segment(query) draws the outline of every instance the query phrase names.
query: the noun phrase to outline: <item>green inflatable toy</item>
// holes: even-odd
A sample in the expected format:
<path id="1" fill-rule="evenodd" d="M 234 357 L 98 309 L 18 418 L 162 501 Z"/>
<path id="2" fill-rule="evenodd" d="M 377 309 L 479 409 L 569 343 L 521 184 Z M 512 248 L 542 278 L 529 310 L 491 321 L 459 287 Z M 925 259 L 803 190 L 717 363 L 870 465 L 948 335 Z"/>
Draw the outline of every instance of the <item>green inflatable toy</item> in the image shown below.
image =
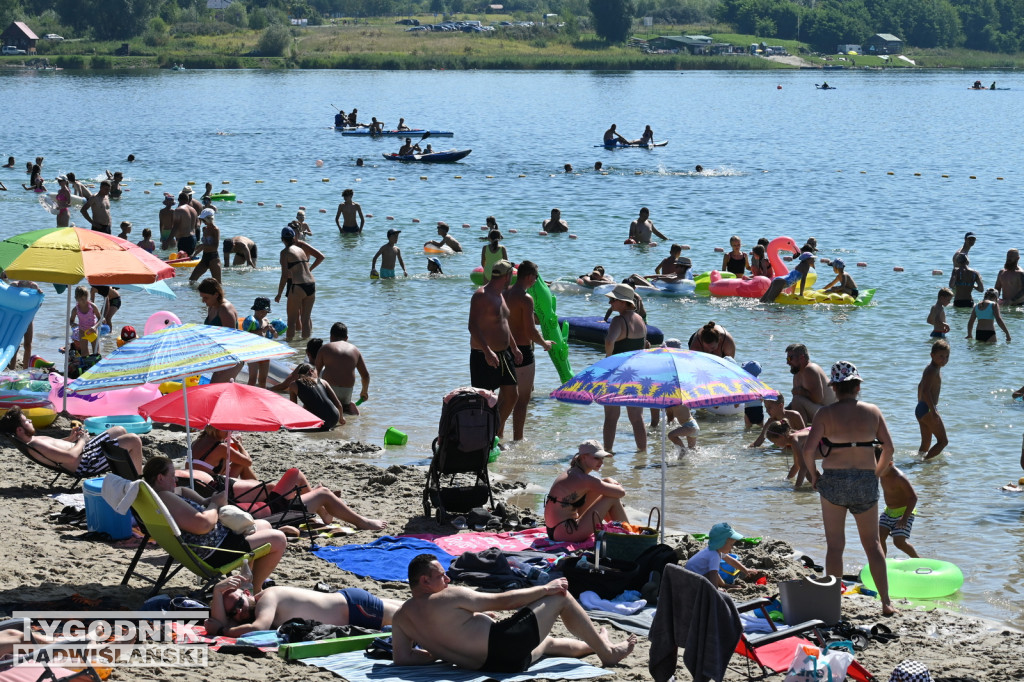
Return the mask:
<path id="1" fill-rule="evenodd" d="M 556 299 L 543 279 L 538 278 L 527 292 L 534 298 L 535 312 L 540 322 L 542 337 L 553 344 L 549 352 L 550 357 L 559 375 L 560 382 L 564 383 L 574 377 L 568 359 L 568 322 L 560 326 L 556 312 Z"/>

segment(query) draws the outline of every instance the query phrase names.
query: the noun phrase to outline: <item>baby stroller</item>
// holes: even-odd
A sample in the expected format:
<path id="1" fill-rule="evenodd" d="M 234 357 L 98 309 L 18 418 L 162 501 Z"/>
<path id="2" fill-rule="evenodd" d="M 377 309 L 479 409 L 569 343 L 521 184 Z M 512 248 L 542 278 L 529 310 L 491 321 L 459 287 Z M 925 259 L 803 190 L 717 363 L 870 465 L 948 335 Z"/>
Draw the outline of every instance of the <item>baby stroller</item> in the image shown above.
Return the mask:
<path id="1" fill-rule="evenodd" d="M 492 509 L 494 505 L 487 466 L 489 455 L 496 435 L 498 420 L 495 395 L 488 391 L 466 387 L 454 390 L 445 397 L 439 424 L 439 433 L 432 443 L 433 456 L 429 469 L 423 496 L 424 517 L 430 518 L 432 506 L 437 510 L 437 522 L 447 523 L 450 512 L 465 513 L 489 501 Z M 476 475 L 470 485 L 468 475 Z M 456 480 L 462 474 L 461 480 Z"/>

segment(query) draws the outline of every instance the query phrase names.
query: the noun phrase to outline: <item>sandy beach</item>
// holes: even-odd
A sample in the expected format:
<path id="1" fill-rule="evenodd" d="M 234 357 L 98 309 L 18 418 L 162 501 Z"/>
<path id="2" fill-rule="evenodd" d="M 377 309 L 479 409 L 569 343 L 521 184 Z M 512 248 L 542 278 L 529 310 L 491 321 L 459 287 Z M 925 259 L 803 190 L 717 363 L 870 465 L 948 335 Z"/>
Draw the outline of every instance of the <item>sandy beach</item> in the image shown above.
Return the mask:
<path id="1" fill-rule="evenodd" d="M 18 452 L 6 447 L 1 466 L 7 483 L 0 490 L 0 523 L 5 551 L 0 559 L 0 615 L 10 613 L 9 605 L 78 595 L 115 600 L 124 609 L 138 608 L 151 587 L 136 578 L 126 588 L 118 584 L 135 550 L 132 546 L 81 539 L 87 531 L 48 520 L 62 506 L 49 497 L 51 473 L 27 463 Z M 325 544 L 366 543 L 383 534 L 456 532 L 423 517 L 421 500 L 425 471 L 422 467 L 392 466 L 384 470 L 351 456 L 376 447 L 338 440 L 313 441 L 300 434 L 243 434 L 242 438 L 260 476 L 270 480 L 297 462 L 312 482 L 321 482 L 335 489 L 360 513 L 389 521 L 386 532 L 367 532 L 320 541 Z M 856 658 L 880 680 L 887 680 L 892 669 L 905 658 L 925 662 L 936 682 L 1019 679 L 1024 635 L 995 623 L 940 610 L 916 610 L 898 599 L 899 614 L 884 621 L 900 638 L 887 644 L 873 642 Z M 115 669 L 110 680 L 222 680 L 337 679 L 334 674 L 299 664 L 287 664 L 275 656 L 260 658 L 210 653 L 210 668 L 188 670 L 156 668 Z M 349 586 L 365 588 L 380 596 L 401 599 L 408 597 L 407 585 L 358 578 L 308 553 L 308 542 L 293 543 L 273 574 L 278 584 L 311 588 L 322 580 L 336 589 Z M 777 594 L 775 582 L 812 573 L 792 559 L 793 549 L 783 538 L 766 538 L 756 549 L 738 551 L 746 566 L 768 572 L 767 586 L 749 585 L 732 593 L 737 600 Z M 869 626 L 882 621 L 880 603 L 861 594 L 843 597 L 843 616 L 855 624 Z M 643 637 L 633 653 L 601 679 L 649 680 L 647 666 L 649 645 Z M 182 430 L 157 428 L 143 438 L 146 457 L 161 452 L 177 459 L 184 454 Z M 155 578 L 166 554 L 154 547 L 145 553 L 139 568 L 144 575 Z M 682 557 L 695 553 L 700 546 L 689 535 L 669 539 Z M 183 572 L 172 581 L 168 592 L 182 595 L 195 587 L 190 575 Z M 725 680 L 746 680 L 744 660 L 735 655 Z M 496 495 L 520 489 L 525 482 L 496 484 Z M 678 679 L 689 679 L 680 653 Z M 48 435 L 63 436 L 67 430 L 50 429 Z M 625 638 L 625 632 L 611 631 L 614 639 Z M 596 655 L 586 660 L 599 666 Z"/>

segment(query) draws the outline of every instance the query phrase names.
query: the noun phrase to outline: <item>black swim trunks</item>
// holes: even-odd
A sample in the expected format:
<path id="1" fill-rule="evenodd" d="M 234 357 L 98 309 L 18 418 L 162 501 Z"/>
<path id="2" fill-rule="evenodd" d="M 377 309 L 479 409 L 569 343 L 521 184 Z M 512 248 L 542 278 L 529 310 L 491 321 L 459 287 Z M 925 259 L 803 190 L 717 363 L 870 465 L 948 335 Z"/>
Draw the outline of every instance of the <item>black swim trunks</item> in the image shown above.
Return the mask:
<path id="1" fill-rule="evenodd" d="M 359 227 L 354 225 L 350 226 L 346 225 L 341 227 L 341 232 L 347 234 L 358 234 L 360 231 Z"/>
<path id="2" fill-rule="evenodd" d="M 492 367 L 487 364 L 483 350 L 471 349 L 470 362 L 471 383 L 472 387 L 494 390 L 506 385 L 517 385 L 517 380 L 513 356 L 510 349 L 505 349 L 496 353 L 498 360 L 498 367 Z"/>
<path id="3" fill-rule="evenodd" d="M 744 410 L 745 414 L 752 425 L 763 425 L 764 421 L 764 409 L 762 404 L 751 406 L 745 406 Z"/>
<path id="4" fill-rule="evenodd" d="M 530 345 L 520 345 L 518 347 L 522 355 L 522 362 L 515 363 L 515 367 L 525 367 L 534 364 L 535 360 L 533 345 L 529 344 Z"/>
<path id="5" fill-rule="evenodd" d="M 996 334 L 995 330 L 989 330 L 977 329 L 975 332 L 975 337 L 977 341 L 986 342 L 994 338 L 995 338 Z"/>
<path id="6" fill-rule="evenodd" d="M 176 239 L 176 247 L 179 252 L 183 251 L 190 255 L 194 252 L 196 245 L 196 239 L 192 234 L 184 237 L 180 237 Z"/>
<path id="7" fill-rule="evenodd" d="M 953 302 L 954 307 L 959 308 L 973 308 L 973 299 L 955 299 Z"/>
<path id="8" fill-rule="evenodd" d="M 493 624 L 490 630 L 488 642 L 488 656 L 480 670 L 488 672 L 514 673 L 526 671 L 532 663 L 532 651 L 538 647 L 541 641 L 538 623 L 535 615 L 529 607 L 523 607 L 510 616 Z"/>

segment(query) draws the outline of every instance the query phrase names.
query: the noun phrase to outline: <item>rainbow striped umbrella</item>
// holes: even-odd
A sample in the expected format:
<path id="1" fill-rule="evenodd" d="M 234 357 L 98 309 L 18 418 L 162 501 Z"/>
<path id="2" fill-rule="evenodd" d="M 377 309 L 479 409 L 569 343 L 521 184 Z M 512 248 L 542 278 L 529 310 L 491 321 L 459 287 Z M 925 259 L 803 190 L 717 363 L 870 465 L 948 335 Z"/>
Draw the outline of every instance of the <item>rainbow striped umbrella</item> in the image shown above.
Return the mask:
<path id="1" fill-rule="evenodd" d="M 7 270 L 8 277 L 67 285 L 75 285 L 85 279 L 93 285 L 148 284 L 174 276 L 174 268 L 132 243 L 112 235 L 78 227 L 36 229 L 0 241 L 0 269 Z"/>
<path id="2" fill-rule="evenodd" d="M 68 385 L 69 390 L 83 394 L 184 378 L 198 373 L 231 368 L 240 363 L 278 358 L 293 354 L 294 350 L 283 344 L 258 335 L 230 328 L 189 323 L 168 327 L 125 344 L 97 363 Z M 183 382 L 182 396 L 186 423 L 189 419 L 187 382 Z M 186 435 L 190 476 L 192 469 L 191 438 L 188 430 Z"/>

